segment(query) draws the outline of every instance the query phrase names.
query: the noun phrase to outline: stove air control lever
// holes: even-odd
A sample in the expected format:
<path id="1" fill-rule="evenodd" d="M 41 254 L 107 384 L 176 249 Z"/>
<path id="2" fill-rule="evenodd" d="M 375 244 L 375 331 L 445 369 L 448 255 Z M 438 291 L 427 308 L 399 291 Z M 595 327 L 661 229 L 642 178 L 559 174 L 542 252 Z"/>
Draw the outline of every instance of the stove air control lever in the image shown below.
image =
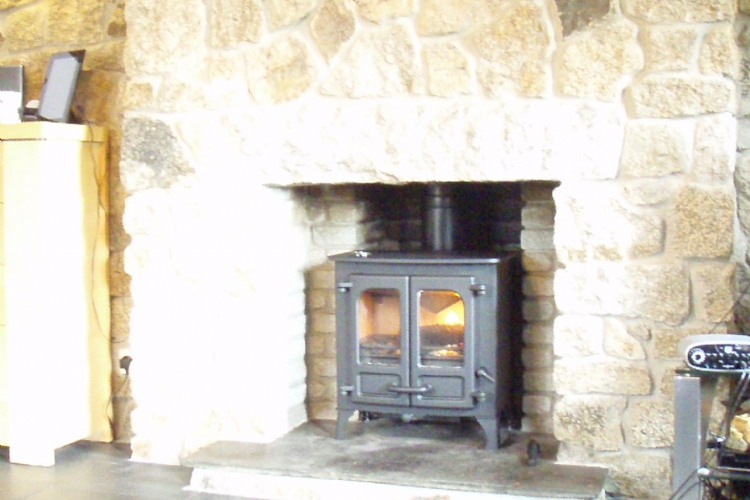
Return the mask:
<path id="1" fill-rule="evenodd" d="M 488 372 L 483 366 L 476 371 L 476 375 L 478 378 L 481 377 L 486 379 L 490 382 L 494 384 L 496 381 Z"/>

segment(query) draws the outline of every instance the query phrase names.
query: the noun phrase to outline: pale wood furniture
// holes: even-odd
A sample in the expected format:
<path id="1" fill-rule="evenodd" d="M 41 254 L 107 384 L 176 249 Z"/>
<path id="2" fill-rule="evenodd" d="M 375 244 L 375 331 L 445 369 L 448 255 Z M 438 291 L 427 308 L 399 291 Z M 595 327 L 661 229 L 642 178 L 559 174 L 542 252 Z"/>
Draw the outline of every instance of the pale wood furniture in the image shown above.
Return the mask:
<path id="1" fill-rule="evenodd" d="M 108 415 L 111 390 L 111 367 L 109 343 L 109 319 L 106 151 L 106 131 L 99 127 L 43 122 L 0 125 L 0 300 L 0 445 L 10 446 L 10 462 L 44 466 L 55 465 L 54 449 L 82 439 L 108 441 L 112 438 Z"/>

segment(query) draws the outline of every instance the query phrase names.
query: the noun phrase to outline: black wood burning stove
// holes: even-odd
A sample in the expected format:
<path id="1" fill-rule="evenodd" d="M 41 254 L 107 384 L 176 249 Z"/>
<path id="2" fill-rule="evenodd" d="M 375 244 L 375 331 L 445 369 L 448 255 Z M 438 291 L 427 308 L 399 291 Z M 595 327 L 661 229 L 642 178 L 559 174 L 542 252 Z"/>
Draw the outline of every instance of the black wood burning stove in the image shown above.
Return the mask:
<path id="1" fill-rule="evenodd" d="M 512 325 L 517 253 L 486 256 L 452 252 L 451 234 L 451 215 L 443 211 L 450 203 L 443 196 L 430 206 L 437 206 L 442 213 L 428 217 L 427 241 L 432 250 L 421 253 L 375 252 L 357 251 L 334 256 L 336 287 L 338 409 L 336 437 L 343 440 L 347 421 L 354 411 L 401 415 L 476 418 L 487 436 L 486 447 L 494 450 L 504 438 L 513 404 L 515 357 Z M 430 192 L 442 194 L 439 186 Z"/>

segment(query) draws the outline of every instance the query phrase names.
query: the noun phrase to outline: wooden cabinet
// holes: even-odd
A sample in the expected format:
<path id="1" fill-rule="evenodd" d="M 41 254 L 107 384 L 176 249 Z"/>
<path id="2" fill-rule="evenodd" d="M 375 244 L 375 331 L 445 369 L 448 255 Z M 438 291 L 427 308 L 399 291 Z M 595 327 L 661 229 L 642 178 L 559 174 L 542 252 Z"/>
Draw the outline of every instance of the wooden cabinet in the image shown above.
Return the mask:
<path id="1" fill-rule="evenodd" d="M 98 127 L 42 122 L 0 125 L 0 307 L 0 445 L 10 446 L 10 462 L 46 466 L 54 465 L 54 449 L 82 439 L 108 441 L 112 438 L 108 415 L 111 390 L 111 367 L 109 343 L 109 320 L 106 152 L 106 131 Z"/>

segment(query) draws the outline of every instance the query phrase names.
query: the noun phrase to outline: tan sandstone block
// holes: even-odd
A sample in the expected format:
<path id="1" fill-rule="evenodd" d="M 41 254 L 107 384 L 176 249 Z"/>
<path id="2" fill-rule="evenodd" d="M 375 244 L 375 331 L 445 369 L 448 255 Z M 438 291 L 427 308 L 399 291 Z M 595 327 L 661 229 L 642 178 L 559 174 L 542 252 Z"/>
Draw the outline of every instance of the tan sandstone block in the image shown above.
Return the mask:
<path id="1" fill-rule="evenodd" d="M 103 20 L 105 3 L 99 0 L 48 0 L 47 40 L 59 43 L 92 43 L 102 40 L 105 34 Z"/>
<path id="2" fill-rule="evenodd" d="M 691 276 L 693 293 L 694 313 L 697 320 L 714 323 L 727 319 L 727 314 L 731 311 L 734 300 L 734 289 L 735 263 L 704 263 L 695 264 L 691 270 Z"/>
<path id="3" fill-rule="evenodd" d="M 739 10 L 744 13 L 750 13 L 750 0 L 739 0 Z"/>
<path id="4" fill-rule="evenodd" d="M 645 350 L 637 338 L 635 338 L 631 332 L 628 324 L 620 320 L 611 318 L 604 319 L 603 338 L 604 352 L 611 356 L 632 360 L 642 360 L 646 359 L 646 354 Z"/>
<path id="5" fill-rule="evenodd" d="M 124 91 L 121 98 L 122 100 L 122 105 L 124 110 L 134 110 L 147 108 L 151 106 L 155 103 L 155 90 L 151 82 L 140 82 L 131 80 L 126 82 Z"/>
<path id="6" fill-rule="evenodd" d="M 478 72 L 478 79 L 485 92 L 491 96 L 496 96 L 508 91 L 514 91 L 529 96 L 539 96 L 546 90 L 547 72 L 546 55 L 550 42 L 550 36 L 547 31 L 543 11 L 535 4 L 528 1 L 516 1 L 507 7 L 500 16 L 473 37 L 480 57 Z"/>
<path id="7" fill-rule="evenodd" d="M 550 412 L 552 408 L 552 399 L 550 396 L 538 395 L 524 395 L 522 406 L 525 414 L 534 414 L 532 415 L 546 414 Z"/>
<path id="8" fill-rule="evenodd" d="M 611 0 L 555 0 L 556 5 L 562 27 L 563 36 L 566 37 L 575 32 L 584 30 L 593 26 L 605 19 L 613 8 Z"/>
<path id="9" fill-rule="evenodd" d="M 375 22 L 379 22 L 383 20 L 398 17 L 411 15 L 414 11 L 414 0 L 353 0 L 360 15 L 366 19 Z"/>
<path id="10" fill-rule="evenodd" d="M 274 41 L 270 44 L 250 51 L 247 55 L 246 60 L 248 85 L 251 93 L 256 100 L 262 103 L 278 103 L 292 100 L 302 95 L 314 82 L 317 72 L 313 61 L 304 42 L 292 35 Z"/>
<path id="11" fill-rule="evenodd" d="M 731 177 L 735 166 L 737 140 L 736 133 L 737 127 L 735 118 L 728 114 L 720 114 L 699 119 L 696 126 L 693 148 L 693 164 L 691 172 L 693 178 L 704 183 L 724 184 Z"/>
<path id="12" fill-rule="evenodd" d="M 661 1 L 657 2 L 653 0 L 622 0 L 622 9 L 625 14 L 650 22 L 666 24 L 681 22 L 696 23 L 729 20 L 733 19 L 736 7 L 736 0 L 687 0 Z"/>
<path id="13" fill-rule="evenodd" d="M 471 77 L 469 63 L 467 57 L 458 47 L 455 43 L 443 43 L 441 44 L 427 45 L 421 50 L 427 72 L 428 94 L 441 97 L 471 94 Z"/>
<path id="14" fill-rule="evenodd" d="M 36 1 L 34 0 L 0 0 L 0 10 L 6 10 L 12 8 L 18 7 Z"/>
<path id="15" fill-rule="evenodd" d="M 115 6 L 110 16 L 107 26 L 107 35 L 114 37 L 125 37 L 127 30 L 125 15 L 125 0 L 119 0 Z"/>
<path id="16" fill-rule="evenodd" d="M 604 324 L 602 318 L 595 316 L 573 315 L 559 315 L 554 322 L 554 355 L 562 357 L 580 357 L 603 353 Z"/>
<path id="17" fill-rule="evenodd" d="M 522 286 L 523 293 L 525 297 L 550 297 L 554 295 L 554 276 L 551 274 L 537 275 L 528 274 L 524 276 Z"/>
<path id="18" fill-rule="evenodd" d="M 554 228 L 555 210 L 555 206 L 553 200 L 541 202 L 527 202 L 522 209 L 521 214 L 521 221 L 524 228 L 529 229 L 545 229 Z"/>
<path id="19" fill-rule="evenodd" d="M 417 32 L 423 36 L 443 35 L 461 32 L 478 22 L 484 22 L 495 17 L 499 12 L 499 2 L 488 2 L 484 0 L 422 0 L 417 20 Z"/>
<path id="20" fill-rule="evenodd" d="M 522 253 L 522 263 L 523 269 L 527 272 L 549 272 L 554 270 L 556 263 L 554 251 L 528 251 Z"/>
<path id="21" fill-rule="evenodd" d="M 125 71 L 123 57 L 125 42 L 122 38 L 110 42 L 101 44 L 87 48 L 82 69 L 83 72 L 95 70 L 99 70 L 122 73 Z"/>
<path id="22" fill-rule="evenodd" d="M 327 0 L 315 14 L 314 14 L 310 21 L 310 32 L 319 49 L 326 59 L 330 59 L 337 54 L 342 44 L 347 41 L 353 36 L 355 29 L 355 21 L 353 13 L 342 0 Z"/>
<path id="23" fill-rule="evenodd" d="M 110 318 L 111 324 L 111 342 L 114 344 L 120 344 L 127 342 L 129 334 L 130 328 L 129 324 L 130 320 L 130 316 L 133 306 L 133 301 L 131 297 L 116 297 L 111 299 L 111 314 Z"/>
<path id="24" fill-rule="evenodd" d="M 679 341 L 688 336 L 695 335 L 704 334 L 708 331 L 706 327 L 699 327 L 664 328 L 666 327 L 652 328 L 654 351 L 654 357 L 657 359 L 676 359 L 681 357 L 682 353 L 677 353 L 677 345 Z M 714 333 L 726 333 L 726 327 L 719 327 Z"/>
<path id="25" fill-rule="evenodd" d="M 321 92 L 328 95 L 345 96 L 354 98 L 367 97 L 379 97 L 420 92 L 424 83 L 421 79 L 413 36 L 406 25 L 396 23 L 360 35 L 354 42 L 351 48 L 338 65 L 333 68 L 321 88 Z"/>
<path id="26" fill-rule="evenodd" d="M 620 171 L 623 176 L 632 177 L 659 177 L 666 176 L 684 171 L 688 162 L 688 138 L 685 128 L 676 123 L 660 120 L 630 120 L 626 125 L 623 151 L 620 164 Z"/>
<path id="27" fill-rule="evenodd" d="M 552 368 L 554 361 L 554 356 L 553 349 L 549 346 L 529 346 L 522 349 L 522 362 L 525 369 L 537 369 Z"/>
<path id="28" fill-rule="evenodd" d="M 632 209 L 617 198 L 618 186 L 613 184 L 572 183 L 563 186 L 555 192 L 556 202 L 556 218 L 555 243 L 558 259 L 562 262 L 572 262 L 586 260 L 602 260 L 615 261 L 627 258 L 641 258 L 656 254 L 662 250 L 663 221 L 657 215 Z"/>
<path id="29" fill-rule="evenodd" d="M 276 30 L 290 25 L 297 24 L 313 11 L 316 5 L 316 0 L 264 0 L 268 15 L 271 29 Z"/>
<path id="30" fill-rule="evenodd" d="M 687 76 L 657 75 L 650 75 L 640 82 L 632 85 L 628 92 L 628 97 L 637 117 L 670 117 L 687 116 L 728 111 L 733 111 L 736 106 L 735 99 L 735 86 L 730 80 Z"/>
<path id="31" fill-rule="evenodd" d="M 621 183 L 622 194 L 624 199 L 629 203 L 636 206 L 648 206 L 657 205 L 669 199 L 677 188 L 677 183 L 669 179 L 634 179 Z"/>
<path id="32" fill-rule="evenodd" d="M 117 297 L 129 295 L 131 277 L 124 271 L 124 255 L 123 251 L 110 252 L 109 263 L 109 281 L 110 295 L 113 297 Z"/>
<path id="33" fill-rule="evenodd" d="M 667 246 L 679 257 L 718 258 L 730 256 L 733 245 L 733 230 L 734 200 L 730 191 L 724 188 L 705 188 L 694 185 L 687 185 L 678 191 L 673 198 L 668 217 Z"/>
<path id="34" fill-rule="evenodd" d="M 625 19 L 619 19 L 596 28 L 585 36 L 568 39 L 562 51 L 561 65 L 557 73 L 557 88 L 563 93 L 579 97 L 594 98 L 605 101 L 612 101 L 620 95 L 622 77 L 643 67 L 643 54 L 637 42 L 637 25 Z"/>
<path id="35" fill-rule="evenodd" d="M 631 453 L 601 455 L 597 457 L 596 462 L 609 468 L 609 482 L 608 491 L 629 498 L 654 499 L 665 499 L 671 496 L 670 478 L 672 473 L 671 460 L 671 454 L 667 450 L 663 454 L 643 453 L 629 452 Z"/>
<path id="36" fill-rule="evenodd" d="M 639 400 L 631 401 L 625 414 L 624 425 L 628 444 L 643 448 L 664 448 L 672 445 L 674 432 L 674 407 L 671 401 L 654 399 L 656 400 Z"/>
<path id="37" fill-rule="evenodd" d="M 44 42 L 45 8 L 45 4 L 38 4 L 11 13 L 6 17 L 4 38 L 6 41 L 8 49 L 12 51 L 26 50 L 40 47 Z"/>
<path id="38" fill-rule="evenodd" d="M 523 387 L 526 391 L 545 392 L 553 392 L 555 389 L 552 370 L 545 368 L 538 369 L 525 369 L 523 375 Z"/>
<path id="39" fill-rule="evenodd" d="M 537 323 L 527 323 L 524 325 L 522 337 L 525 345 L 542 345 L 544 344 L 549 345 L 553 344 L 554 332 L 552 323 L 548 322 L 541 322 Z"/>
<path id="40" fill-rule="evenodd" d="M 724 23 L 718 26 L 712 26 L 705 36 L 701 49 L 699 61 L 700 72 L 707 75 L 723 75 L 730 78 L 736 78 L 739 72 L 740 56 L 735 37 L 733 25 L 729 23 Z"/>
<path id="41" fill-rule="evenodd" d="M 214 47 L 221 48 L 227 48 L 232 47 L 242 42 L 257 42 L 260 38 L 262 22 L 261 7 L 256 0 L 214 0 L 211 4 L 210 22 L 208 27 L 210 44 Z"/>
<path id="42" fill-rule="evenodd" d="M 594 393 L 620 395 L 646 395 L 651 393 L 652 389 L 651 377 L 647 363 L 638 361 L 631 361 L 608 357 L 588 357 L 584 358 L 575 358 L 559 359 L 555 362 L 554 371 L 555 389 L 561 394 L 583 394 Z"/>
<path id="43" fill-rule="evenodd" d="M 659 26 L 645 28 L 642 33 L 641 38 L 644 50 L 647 70 L 655 72 L 688 70 L 695 54 L 699 32 L 695 27 L 671 27 Z"/>
<path id="44" fill-rule="evenodd" d="M 618 264 L 614 263 L 580 264 L 571 263 L 556 272 L 555 287 L 555 297 L 558 309 L 562 312 L 571 314 L 614 315 L 659 321 L 674 325 L 681 324 L 690 312 L 689 280 L 686 267 L 683 263 L 669 264 Z"/>
<path id="45" fill-rule="evenodd" d="M 627 404 L 627 400 L 621 397 L 603 396 L 566 396 L 556 403 L 554 411 L 555 433 L 556 438 L 567 443 L 601 451 L 613 451 L 620 450 L 623 445 L 621 426 L 621 415 Z"/>

